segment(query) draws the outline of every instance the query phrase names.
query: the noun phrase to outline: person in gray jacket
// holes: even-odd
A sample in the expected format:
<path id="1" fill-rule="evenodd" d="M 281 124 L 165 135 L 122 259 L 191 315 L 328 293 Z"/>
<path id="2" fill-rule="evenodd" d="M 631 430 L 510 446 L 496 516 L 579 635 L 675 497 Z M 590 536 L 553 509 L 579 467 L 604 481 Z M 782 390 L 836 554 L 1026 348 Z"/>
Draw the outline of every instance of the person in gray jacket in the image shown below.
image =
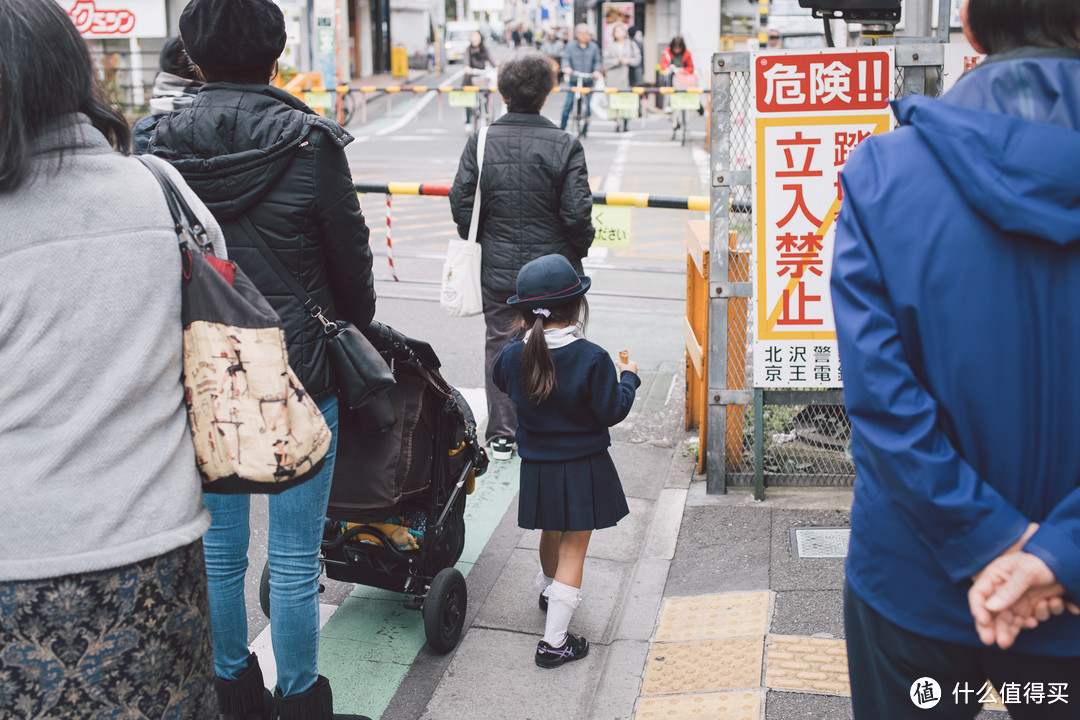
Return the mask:
<path id="1" fill-rule="evenodd" d="M 150 114 L 137 121 L 133 127 L 134 150 L 137 155 L 147 153 L 149 143 L 156 127 L 162 118 L 173 112 L 190 106 L 195 96 L 203 84 L 196 78 L 195 67 L 184 49 L 182 39 L 177 36 L 166 40 L 159 57 L 161 70 L 155 75 L 152 95 L 149 101 Z"/>
<path id="2" fill-rule="evenodd" d="M 206 579 L 201 539 L 209 525 L 187 419 L 182 381 L 181 261 L 173 221 L 157 179 L 130 152 L 130 131 L 123 117 L 103 99 L 85 42 L 57 2 L 6 0 L 0 4 L 0 299 L 0 457 L 0 673 L 0 717 L 171 717 L 204 720 L 217 719 Z M 212 216 L 175 171 L 160 162 L 205 226 L 220 257 L 224 255 L 221 231 Z"/>
<path id="3" fill-rule="evenodd" d="M 579 78 L 575 78 L 574 74 L 589 76 L 581 79 L 582 88 L 591 88 L 596 80 L 602 77 L 603 61 L 599 46 L 592 39 L 591 32 L 586 24 L 580 23 L 574 29 L 575 40 L 566 44 L 563 52 L 561 70 L 566 76 L 570 86 L 564 105 L 561 118 L 560 129 L 565 130 L 577 96 L 573 91 L 577 84 Z M 589 117 L 591 113 L 590 104 L 586 95 L 584 126 L 582 130 L 582 138 L 587 135 Z"/>
<path id="4" fill-rule="evenodd" d="M 539 112 L 555 83 L 556 71 L 551 59 L 537 51 L 528 49 L 515 52 L 500 64 L 497 83 L 509 111 L 491 125 L 486 140 L 478 238 L 483 247 L 481 282 L 486 327 L 485 379 L 489 416 L 486 434 L 494 459 L 510 459 L 517 427 L 515 405 L 492 383 L 491 368 L 495 358 L 515 333 L 517 313 L 505 303 L 515 293 L 517 273 L 530 260 L 553 253 L 564 255 L 581 274 L 581 259 L 587 254 L 595 233 L 591 221 L 592 197 L 584 151 L 579 140 L 561 131 Z M 476 134 L 468 138 L 450 194 L 451 211 L 461 237 L 467 239 L 478 179 Z"/>

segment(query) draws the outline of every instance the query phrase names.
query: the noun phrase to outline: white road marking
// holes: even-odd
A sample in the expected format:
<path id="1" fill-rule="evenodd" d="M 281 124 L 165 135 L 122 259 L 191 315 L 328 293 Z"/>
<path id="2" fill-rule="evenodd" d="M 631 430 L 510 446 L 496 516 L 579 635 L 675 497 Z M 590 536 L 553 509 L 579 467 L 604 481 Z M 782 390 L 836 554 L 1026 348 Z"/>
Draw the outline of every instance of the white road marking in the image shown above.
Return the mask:
<path id="1" fill-rule="evenodd" d="M 426 93 L 417 101 L 413 107 L 394 123 L 374 133 L 377 136 L 383 136 L 393 133 L 412 122 L 423 108 L 427 106 L 431 101 L 435 99 L 437 92 L 431 91 Z"/>
<path id="2" fill-rule="evenodd" d="M 271 629 L 269 624 L 255 639 L 249 646 L 250 651 L 256 653 L 259 659 L 259 664 L 263 674 L 264 684 L 267 689 L 274 690 L 277 681 L 276 662 L 272 648 Z M 319 608 L 320 612 L 319 624 L 320 630 L 337 610 L 339 606 L 320 604 Z"/>

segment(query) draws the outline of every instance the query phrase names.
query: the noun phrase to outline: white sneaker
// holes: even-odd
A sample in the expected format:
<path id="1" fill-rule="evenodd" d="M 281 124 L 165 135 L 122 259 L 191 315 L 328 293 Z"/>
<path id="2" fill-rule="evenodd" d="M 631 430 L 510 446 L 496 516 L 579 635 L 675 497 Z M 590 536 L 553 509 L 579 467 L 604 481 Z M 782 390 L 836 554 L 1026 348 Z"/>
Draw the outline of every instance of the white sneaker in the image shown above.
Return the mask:
<path id="1" fill-rule="evenodd" d="M 668 114 L 670 115 L 673 111 L 672 107 L 671 106 L 667 106 L 663 109 L 664 114 Z"/>
<path id="2" fill-rule="evenodd" d="M 489 445 L 491 453 L 493 459 L 498 460 L 511 460 L 513 453 L 513 442 L 506 438 L 494 438 Z"/>

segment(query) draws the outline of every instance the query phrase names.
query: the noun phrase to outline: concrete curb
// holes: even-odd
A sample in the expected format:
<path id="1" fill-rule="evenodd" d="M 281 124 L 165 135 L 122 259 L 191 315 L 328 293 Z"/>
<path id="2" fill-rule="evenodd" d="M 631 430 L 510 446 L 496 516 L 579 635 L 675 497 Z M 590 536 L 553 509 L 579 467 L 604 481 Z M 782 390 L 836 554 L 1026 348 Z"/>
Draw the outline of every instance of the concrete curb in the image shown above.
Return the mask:
<path id="1" fill-rule="evenodd" d="M 664 486 L 655 504 L 633 575 L 624 595 L 617 627 L 586 717 L 592 720 L 627 720 L 633 718 L 657 622 L 662 608 L 669 570 L 674 556 L 692 475 L 680 453 L 680 442 L 676 444 Z"/>

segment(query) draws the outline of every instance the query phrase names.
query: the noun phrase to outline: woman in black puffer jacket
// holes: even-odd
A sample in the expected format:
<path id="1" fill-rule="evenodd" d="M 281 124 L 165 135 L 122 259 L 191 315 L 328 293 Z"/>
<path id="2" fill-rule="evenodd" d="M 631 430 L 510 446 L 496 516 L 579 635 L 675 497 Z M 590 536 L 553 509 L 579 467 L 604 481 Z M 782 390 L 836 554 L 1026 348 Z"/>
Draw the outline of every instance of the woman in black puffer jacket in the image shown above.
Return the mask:
<path id="1" fill-rule="evenodd" d="M 286 40 L 283 12 L 270 0 L 192 0 L 178 23 L 189 55 L 207 82 L 189 108 L 162 119 L 150 144 L 150 152 L 173 163 L 221 224 L 230 256 L 264 294 L 283 322 L 291 365 L 319 407 L 335 436 L 321 472 L 314 478 L 269 498 L 269 538 L 271 630 L 278 675 L 276 704 L 263 696 L 261 672 L 254 654 L 248 655 L 243 586 L 247 560 L 249 498 L 245 495 L 206 495 L 213 522 L 204 542 L 209 587 L 214 650 L 221 711 L 225 716 L 330 718 L 330 687 L 317 671 L 319 553 L 337 443 L 337 399 L 321 323 L 309 315 L 246 234 L 239 221 L 245 215 L 277 258 L 331 319 L 342 318 L 364 329 L 373 318 L 375 307 L 369 233 L 362 216 L 343 148 L 353 138 L 334 122 L 317 115 L 291 95 L 268 84 Z"/>
<path id="2" fill-rule="evenodd" d="M 485 379 L 488 408 L 487 440 L 496 459 L 510 459 L 517 426 L 515 408 L 507 396 L 492 384 L 491 368 L 496 356 L 518 331 L 517 313 L 505 303 L 515 293 L 518 270 L 530 260 L 553 253 L 564 255 L 581 275 L 581 259 L 587 254 L 595 233 L 591 221 L 592 198 L 584 151 L 579 141 L 539 113 L 556 80 L 557 68 L 548 57 L 532 49 L 516 51 L 499 66 L 498 87 L 509 111 L 490 126 L 486 141 L 478 238 L 483 247 L 481 282 L 486 326 Z M 467 238 L 472 215 L 477 178 L 477 134 L 467 140 L 450 195 L 451 211 L 461 237 Z"/>

